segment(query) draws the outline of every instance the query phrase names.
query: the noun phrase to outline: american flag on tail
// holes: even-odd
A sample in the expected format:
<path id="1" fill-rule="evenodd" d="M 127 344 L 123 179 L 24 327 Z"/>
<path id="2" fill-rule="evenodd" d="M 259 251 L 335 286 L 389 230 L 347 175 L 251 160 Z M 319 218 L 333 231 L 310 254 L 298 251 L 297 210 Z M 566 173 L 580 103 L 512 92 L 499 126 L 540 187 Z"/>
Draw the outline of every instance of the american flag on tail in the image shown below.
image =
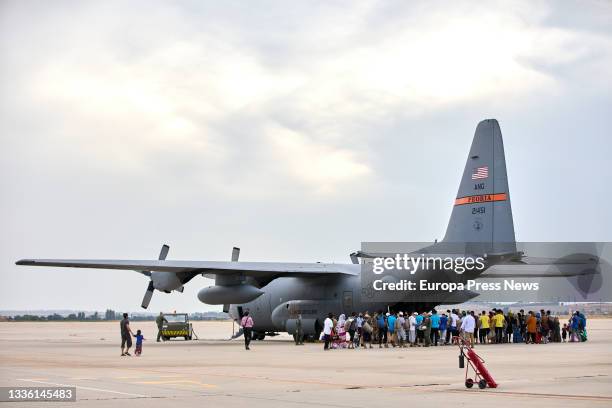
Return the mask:
<path id="1" fill-rule="evenodd" d="M 472 180 L 483 179 L 488 178 L 488 166 L 483 166 L 485 167 L 479 167 L 474 169 L 472 174 L 471 176 Z"/>

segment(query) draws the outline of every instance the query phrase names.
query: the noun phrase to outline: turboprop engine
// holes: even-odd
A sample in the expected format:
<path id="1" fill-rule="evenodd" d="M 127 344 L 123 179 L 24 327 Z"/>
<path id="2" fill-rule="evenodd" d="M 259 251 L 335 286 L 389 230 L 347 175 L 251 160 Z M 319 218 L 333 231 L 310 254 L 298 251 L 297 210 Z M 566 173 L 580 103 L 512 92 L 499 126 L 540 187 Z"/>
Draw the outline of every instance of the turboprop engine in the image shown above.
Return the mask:
<path id="1" fill-rule="evenodd" d="M 142 308 L 147 309 L 152 298 L 153 294 L 156 289 L 163 292 L 169 293 L 175 290 L 179 292 L 184 292 L 183 283 L 176 274 L 164 272 L 138 271 L 150 278 L 141 306 Z M 163 261 L 165 260 L 169 251 L 169 245 L 164 244 L 161 249 L 158 260 Z"/>
<path id="2" fill-rule="evenodd" d="M 161 272 L 151 272 L 151 279 L 154 288 L 160 291 L 164 292 L 169 293 L 174 290 L 182 291 L 183 284 L 177 275 L 173 273 Z"/>

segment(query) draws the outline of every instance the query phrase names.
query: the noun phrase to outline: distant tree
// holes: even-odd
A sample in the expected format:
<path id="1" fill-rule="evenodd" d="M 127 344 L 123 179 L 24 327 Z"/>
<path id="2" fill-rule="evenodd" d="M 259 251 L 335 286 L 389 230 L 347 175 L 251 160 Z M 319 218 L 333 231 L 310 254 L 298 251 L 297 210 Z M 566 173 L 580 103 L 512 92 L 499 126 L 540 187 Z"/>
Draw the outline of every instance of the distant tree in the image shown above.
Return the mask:
<path id="1" fill-rule="evenodd" d="M 45 317 L 43 317 L 35 315 L 31 315 L 25 314 L 27 315 L 18 315 L 14 317 L 14 320 L 17 321 L 42 321 L 46 320 Z"/>

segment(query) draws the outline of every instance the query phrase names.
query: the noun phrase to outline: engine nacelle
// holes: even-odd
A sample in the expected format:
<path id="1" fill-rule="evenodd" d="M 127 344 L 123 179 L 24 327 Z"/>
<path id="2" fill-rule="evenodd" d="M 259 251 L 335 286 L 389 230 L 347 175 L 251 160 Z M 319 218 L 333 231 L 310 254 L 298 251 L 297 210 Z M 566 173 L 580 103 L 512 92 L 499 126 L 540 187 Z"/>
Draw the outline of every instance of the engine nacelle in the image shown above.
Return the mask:
<path id="1" fill-rule="evenodd" d="M 201 289 L 198 293 L 198 298 L 201 302 L 212 305 L 227 304 L 240 304 L 250 302 L 265 293 L 260 289 L 248 284 L 239 284 L 237 285 L 216 285 Z"/>
<path id="2" fill-rule="evenodd" d="M 179 289 L 183 286 L 183 282 L 179 279 L 175 273 L 167 272 L 151 272 L 151 279 L 153 283 L 153 287 L 159 291 L 168 292 Z"/>

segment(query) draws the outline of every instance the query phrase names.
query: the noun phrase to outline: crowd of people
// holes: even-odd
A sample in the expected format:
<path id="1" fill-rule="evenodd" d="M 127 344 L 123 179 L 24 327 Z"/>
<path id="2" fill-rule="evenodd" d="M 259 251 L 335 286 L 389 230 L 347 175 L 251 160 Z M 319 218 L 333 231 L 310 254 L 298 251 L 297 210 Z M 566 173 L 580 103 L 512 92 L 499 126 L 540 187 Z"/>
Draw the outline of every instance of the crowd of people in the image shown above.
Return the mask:
<path id="1" fill-rule="evenodd" d="M 453 343 L 460 335 L 473 346 L 477 344 L 523 343 L 530 344 L 540 344 L 552 342 L 579 342 L 587 340 L 586 327 L 586 316 L 578 311 L 574 312 L 567 322 L 562 322 L 560 318 L 549 311 L 542 310 L 538 312 L 521 310 L 517 313 L 496 309 L 478 312 L 454 309 L 441 313 L 434 309 L 430 312 L 414 313 L 397 312 L 353 313 L 347 317 L 344 313 L 337 317 L 330 312 L 325 320 L 321 339 L 324 343 L 324 349 L 349 348 L 373 348 L 377 343 L 379 348 L 398 347 L 423 347 L 448 345 Z"/>
<path id="2" fill-rule="evenodd" d="M 379 348 L 398 347 L 426 347 L 453 344 L 459 336 L 472 345 L 481 344 L 519 343 L 534 344 L 554 342 L 582 342 L 587 340 L 586 316 L 579 311 L 574 312 L 566 323 L 561 324 L 561 319 L 549 311 L 541 310 L 537 312 L 521 310 L 517 313 L 495 309 L 479 312 L 454 309 L 441 313 L 434 309 L 430 312 L 412 313 L 379 311 L 371 315 L 367 312 L 358 314 L 354 312 L 347 318 L 345 314 L 341 314 L 337 318 L 330 312 L 325 320 L 321 338 L 324 342 L 324 350 L 342 348 L 354 349 L 361 348 L 373 348 L 376 343 Z M 121 356 L 130 356 L 129 350 L 132 345 L 132 337 L 136 338 L 136 355 L 141 355 L 144 337 L 140 329 L 135 335 L 130 327 L 127 312 L 120 323 L 121 339 Z M 246 350 L 250 350 L 251 333 L 254 325 L 254 320 L 246 311 L 240 321 L 243 331 Z M 301 315 L 298 315 L 294 337 L 296 345 L 302 345 L 304 337 L 302 332 Z M 161 312 L 156 321 L 158 328 L 158 342 L 165 319 Z"/>

